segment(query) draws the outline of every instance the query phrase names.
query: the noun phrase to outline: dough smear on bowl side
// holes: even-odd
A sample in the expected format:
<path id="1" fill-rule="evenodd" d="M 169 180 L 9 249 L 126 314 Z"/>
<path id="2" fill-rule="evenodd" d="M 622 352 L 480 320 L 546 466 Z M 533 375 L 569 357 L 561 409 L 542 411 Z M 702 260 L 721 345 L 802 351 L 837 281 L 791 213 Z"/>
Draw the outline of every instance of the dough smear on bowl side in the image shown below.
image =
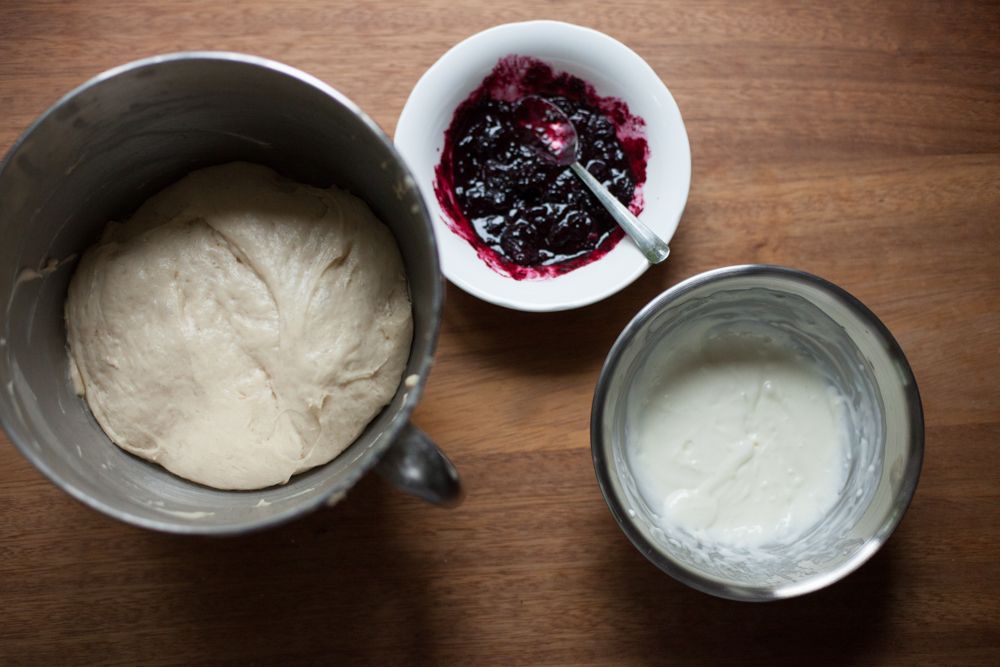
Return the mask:
<path id="1" fill-rule="evenodd" d="M 126 223 L 109 223 L 100 241 L 85 252 L 70 285 L 65 309 L 72 371 L 95 418 L 114 443 L 189 480 L 220 489 L 256 489 L 287 482 L 292 475 L 328 462 L 349 446 L 394 395 L 408 359 L 412 337 L 412 314 L 403 262 L 393 236 L 362 200 L 338 189 L 318 189 L 283 179 L 268 168 L 244 162 L 197 170 L 145 202 Z"/>

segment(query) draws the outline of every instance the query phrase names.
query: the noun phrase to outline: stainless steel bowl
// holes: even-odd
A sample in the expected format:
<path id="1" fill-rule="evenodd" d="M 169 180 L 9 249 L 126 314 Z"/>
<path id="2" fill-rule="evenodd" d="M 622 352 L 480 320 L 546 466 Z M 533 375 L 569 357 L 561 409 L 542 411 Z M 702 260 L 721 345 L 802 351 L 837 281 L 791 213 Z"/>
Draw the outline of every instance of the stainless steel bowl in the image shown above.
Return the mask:
<path id="1" fill-rule="evenodd" d="M 774 266 L 755 265 L 724 268 L 697 275 L 664 292 L 639 312 L 614 343 L 600 376 L 593 401 L 591 435 L 593 459 L 600 487 L 616 521 L 635 546 L 657 566 L 685 584 L 714 595 L 737 600 L 765 601 L 805 594 L 831 584 L 858 568 L 879 549 L 901 520 L 917 485 L 923 454 L 923 416 L 918 390 L 905 356 L 887 329 L 871 311 L 841 288 L 808 273 Z M 792 544 L 766 546 L 753 553 L 702 543 L 692 536 L 664 525 L 639 493 L 625 453 L 641 393 L 635 378 L 661 346 L 669 346 L 683 329 L 696 323 L 716 331 L 767 331 L 823 365 L 846 399 L 851 432 L 847 479 L 837 502 L 821 522 Z"/>
<path id="2" fill-rule="evenodd" d="M 458 477 L 450 462 L 408 419 L 419 398 L 433 358 L 441 316 L 443 285 L 430 219 L 412 177 L 386 135 L 350 100 L 315 78 L 279 63 L 239 53 L 177 53 L 138 61 L 106 72 L 68 93 L 30 127 L 0 165 L 0 377 L 0 421 L 17 448 L 52 481 L 83 502 L 118 519 L 149 528 L 182 533 L 227 534 L 273 525 L 340 498 L 374 465 L 399 487 L 432 502 L 450 504 L 460 496 Z M 145 199 L 193 169 L 235 160 L 263 163 L 296 180 L 320 186 L 336 184 L 365 199 L 396 236 L 406 266 L 413 305 L 414 337 L 405 377 L 394 399 L 345 452 L 328 464 L 293 478 L 289 484 L 255 492 L 218 491 L 185 481 L 112 445 L 73 390 L 67 374 L 63 304 L 73 262 L 57 268 L 48 261 L 72 258 L 97 239 L 106 221 L 127 216 Z"/>

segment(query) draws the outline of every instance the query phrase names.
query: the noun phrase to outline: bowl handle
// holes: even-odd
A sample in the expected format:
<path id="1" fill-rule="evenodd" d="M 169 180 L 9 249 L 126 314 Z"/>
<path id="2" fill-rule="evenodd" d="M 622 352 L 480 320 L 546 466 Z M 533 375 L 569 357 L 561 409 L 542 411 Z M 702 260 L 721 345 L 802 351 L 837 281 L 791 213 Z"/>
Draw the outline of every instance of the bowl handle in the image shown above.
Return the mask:
<path id="1" fill-rule="evenodd" d="M 378 463 L 377 470 L 382 477 L 401 490 L 436 505 L 454 507 L 461 503 L 464 493 L 457 470 L 448 458 L 424 432 L 409 422 Z"/>

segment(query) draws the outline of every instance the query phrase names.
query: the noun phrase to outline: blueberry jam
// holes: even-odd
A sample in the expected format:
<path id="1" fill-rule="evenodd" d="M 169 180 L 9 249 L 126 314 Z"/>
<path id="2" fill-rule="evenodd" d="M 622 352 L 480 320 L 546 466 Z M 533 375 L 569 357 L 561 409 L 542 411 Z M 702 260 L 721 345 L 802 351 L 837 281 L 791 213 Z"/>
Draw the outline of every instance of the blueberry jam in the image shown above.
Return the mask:
<path id="1" fill-rule="evenodd" d="M 589 263 L 609 252 L 624 235 L 611 216 L 568 167 L 556 165 L 535 152 L 516 119 L 517 102 L 528 95 L 539 95 L 557 105 L 571 120 L 578 134 L 579 161 L 637 215 L 642 209 L 641 187 L 644 183 L 648 151 L 642 119 L 631 114 L 623 100 L 598 96 L 590 84 L 567 73 L 557 73 L 540 60 L 521 56 L 509 56 L 501 60 L 481 84 L 457 109 L 446 133 L 441 160 L 436 170 L 435 190 L 450 227 L 474 247 L 479 257 L 495 270 L 516 279 L 554 277 Z"/>

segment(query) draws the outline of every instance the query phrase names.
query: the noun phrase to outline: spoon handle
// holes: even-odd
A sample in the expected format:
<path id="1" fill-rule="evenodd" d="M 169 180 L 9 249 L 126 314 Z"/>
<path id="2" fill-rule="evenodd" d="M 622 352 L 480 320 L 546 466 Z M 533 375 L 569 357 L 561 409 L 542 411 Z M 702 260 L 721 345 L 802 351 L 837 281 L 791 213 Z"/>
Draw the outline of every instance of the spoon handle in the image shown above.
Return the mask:
<path id="1" fill-rule="evenodd" d="M 599 181 L 577 161 L 569 165 L 574 172 L 588 187 L 631 238 L 645 258 L 652 264 L 658 264 L 667 258 L 670 252 L 668 245 L 643 223 L 624 205 Z"/>

